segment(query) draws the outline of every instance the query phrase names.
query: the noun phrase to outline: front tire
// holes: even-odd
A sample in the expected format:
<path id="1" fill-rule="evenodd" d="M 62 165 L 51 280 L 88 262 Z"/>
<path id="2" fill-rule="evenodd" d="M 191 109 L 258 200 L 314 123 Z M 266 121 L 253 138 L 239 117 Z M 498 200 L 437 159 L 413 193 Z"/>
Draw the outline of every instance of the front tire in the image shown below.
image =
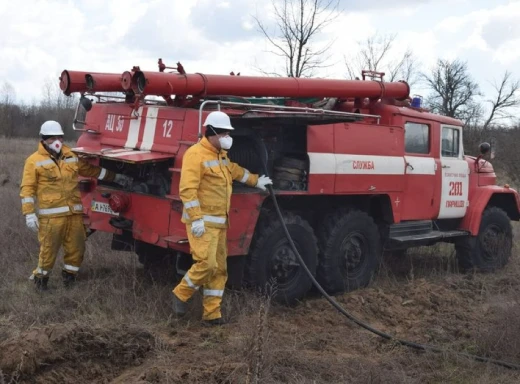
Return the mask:
<path id="1" fill-rule="evenodd" d="M 465 238 L 457 242 L 455 246 L 459 268 L 464 272 L 475 269 L 481 272 L 493 272 L 504 267 L 507 264 L 512 252 L 513 236 L 511 223 L 509 218 L 503 210 L 497 207 L 489 207 L 483 213 L 478 235 Z"/>
<path id="2" fill-rule="evenodd" d="M 272 217 L 261 224 L 252 246 L 246 271 L 246 283 L 265 292 L 269 292 L 274 285 L 272 294 L 275 301 L 291 305 L 304 297 L 312 285 L 312 281 L 306 273 L 291 248 L 281 224 L 277 217 Z M 317 240 L 309 223 L 296 214 L 290 213 L 285 213 L 283 219 L 298 251 L 302 257 L 308 269 L 315 275 L 318 251 Z"/>

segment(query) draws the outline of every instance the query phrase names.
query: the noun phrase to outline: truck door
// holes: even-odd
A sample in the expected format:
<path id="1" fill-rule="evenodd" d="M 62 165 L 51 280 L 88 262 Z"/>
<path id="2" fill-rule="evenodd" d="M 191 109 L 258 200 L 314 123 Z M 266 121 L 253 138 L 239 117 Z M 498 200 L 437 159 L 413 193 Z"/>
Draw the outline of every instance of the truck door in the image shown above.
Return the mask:
<path id="1" fill-rule="evenodd" d="M 405 192 L 402 200 L 401 220 L 423 220 L 432 219 L 436 215 L 435 208 L 434 194 L 436 179 L 436 165 L 435 160 L 432 154 L 431 141 L 431 126 L 425 123 L 416 121 L 407 121 L 405 124 Z"/>
<path id="2" fill-rule="evenodd" d="M 465 216 L 468 204 L 469 178 L 469 165 L 463 158 L 463 147 L 462 142 L 461 127 L 441 125 L 441 178 L 442 182 L 440 207 L 438 217 L 439 219 L 458 218 Z"/>

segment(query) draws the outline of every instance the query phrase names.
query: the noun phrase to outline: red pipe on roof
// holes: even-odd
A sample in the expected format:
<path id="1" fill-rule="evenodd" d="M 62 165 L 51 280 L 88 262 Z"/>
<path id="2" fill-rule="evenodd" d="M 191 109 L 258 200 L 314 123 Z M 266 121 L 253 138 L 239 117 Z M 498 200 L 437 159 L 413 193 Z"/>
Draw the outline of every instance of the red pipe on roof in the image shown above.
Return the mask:
<path id="1" fill-rule="evenodd" d="M 218 95 L 223 95 L 249 97 L 292 97 L 296 98 L 315 97 L 366 98 L 377 100 L 384 97 L 403 100 L 409 97 L 410 89 L 409 85 L 404 81 L 394 82 L 386 82 L 362 80 L 323 79 L 311 78 L 269 77 L 218 75 L 166 73 L 162 72 L 127 71 L 121 74 L 73 71 L 63 70 L 60 79 L 60 87 L 66 95 L 76 92 L 124 92 L 132 88 L 136 94 L 155 95 L 199 96 Z"/>
<path id="2" fill-rule="evenodd" d="M 115 73 L 103 73 L 93 72 L 75 71 L 63 70 L 59 78 L 60 82 L 60 88 L 67 96 L 75 92 L 124 92 L 121 83 L 121 74 Z"/>
<path id="3" fill-rule="evenodd" d="M 137 93 L 153 95 L 179 95 L 183 96 L 190 95 L 202 96 L 209 95 L 229 95 L 247 97 L 257 96 L 262 97 L 270 96 L 277 97 L 334 97 L 347 98 L 352 97 L 376 99 L 384 97 L 400 99 L 405 99 L 409 96 L 410 88 L 406 82 L 388 82 L 357 80 L 346 80 L 303 78 L 266 77 L 193 74 L 186 74 L 136 71 L 132 76 L 130 72 L 125 72 L 122 77 L 125 81 L 121 85 L 126 89 L 132 89 Z"/>

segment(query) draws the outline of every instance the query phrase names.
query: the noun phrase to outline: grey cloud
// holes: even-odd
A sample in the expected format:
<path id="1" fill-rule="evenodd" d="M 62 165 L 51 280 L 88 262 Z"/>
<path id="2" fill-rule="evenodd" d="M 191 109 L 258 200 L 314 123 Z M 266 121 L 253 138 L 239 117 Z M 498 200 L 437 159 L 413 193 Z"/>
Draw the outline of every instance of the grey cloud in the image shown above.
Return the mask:
<path id="1" fill-rule="evenodd" d="M 212 41 L 227 42 L 234 42 L 248 39 L 253 36 L 262 36 L 262 34 L 258 29 L 253 17 L 257 16 L 265 26 L 269 33 L 275 33 L 273 21 L 261 13 L 262 8 L 255 6 L 262 3 L 258 0 L 228 0 L 229 7 L 218 7 L 215 0 L 205 0 L 199 3 L 193 9 L 190 19 L 194 26 L 203 32 L 205 37 Z M 376 8 L 383 9 L 399 9 L 409 5 L 422 5 L 430 2 L 433 0 L 401 0 L 397 3 L 386 0 L 373 0 L 368 2 L 364 2 L 357 0 L 339 0 L 339 5 L 338 9 L 344 12 L 371 10 Z M 243 28 L 242 24 L 245 19 L 253 24 L 253 28 L 248 30 Z M 265 1 L 270 4 L 270 0 Z"/>
<path id="2" fill-rule="evenodd" d="M 121 44 L 127 47 L 131 50 L 136 50 L 159 57 L 182 57 L 183 60 L 190 60 L 200 58 L 201 47 L 197 44 L 190 44 L 187 38 L 193 32 L 185 25 L 180 25 L 180 20 L 176 19 L 174 9 L 168 8 L 155 4 L 148 8 L 146 12 L 142 15 L 141 19 L 137 21 L 121 40 Z"/>
<path id="3" fill-rule="evenodd" d="M 252 36 L 259 35 L 256 26 L 252 29 L 246 29 L 241 24 L 245 21 L 254 22 L 252 16 L 256 14 L 254 5 L 251 1 L 237 0 L 226 2 L 230 5 L 226 7 L 221 7 L 215 6 L 215 0 L 199 2 L 192 10 L 191 20 L 194 26 L 201 30 L 207 38 L 214 41 L 227 42 L 234 42 L 248 39 Z"/>
<path id="4" fill-rule="evenodd" d="M 345 12 L 352 11 L 356 11 L 371 10 L 376 8 L 381 9 L 387 9 L 391 8 L 398 9 L 403 8 L 407 6 L 414 5 L 421 5 L 426 4 L 433 1 L 431 0 L 401 0 L 397 1 L 379 0 L 364 1 L 356 0 L 339 0 L 339 8 Z"/>
<path id="5" fill-rule="evenodd" d="M 495 17 L 483 27 L 482 33 L 482 37 L 492 49 L 496 49 L 510 40 L 520 37 L 520 26 L 517 17 L 503 15 L 505 16 Z"/>

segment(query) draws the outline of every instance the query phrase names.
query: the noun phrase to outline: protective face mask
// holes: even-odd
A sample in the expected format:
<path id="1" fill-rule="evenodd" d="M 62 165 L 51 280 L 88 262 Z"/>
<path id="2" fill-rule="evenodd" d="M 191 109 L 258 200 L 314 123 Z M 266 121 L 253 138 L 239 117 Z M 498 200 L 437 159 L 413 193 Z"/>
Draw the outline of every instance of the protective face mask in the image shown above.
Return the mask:
<path id="1" fill-rule="evenodd" d="M 57 153 L 61 153 L 60 152 L 62 148 L 62 142 L 59 140 L 54 140 L 49 146 L 50 149 Z"/>
<path id="2" fill-rule="evenodd" d="M 219 137 L 219 140 L 221 148 L 226 150 L 231 148 L 233 142 L 233 138 L 229 136 L 224 136 L 226 137 Z"/>

